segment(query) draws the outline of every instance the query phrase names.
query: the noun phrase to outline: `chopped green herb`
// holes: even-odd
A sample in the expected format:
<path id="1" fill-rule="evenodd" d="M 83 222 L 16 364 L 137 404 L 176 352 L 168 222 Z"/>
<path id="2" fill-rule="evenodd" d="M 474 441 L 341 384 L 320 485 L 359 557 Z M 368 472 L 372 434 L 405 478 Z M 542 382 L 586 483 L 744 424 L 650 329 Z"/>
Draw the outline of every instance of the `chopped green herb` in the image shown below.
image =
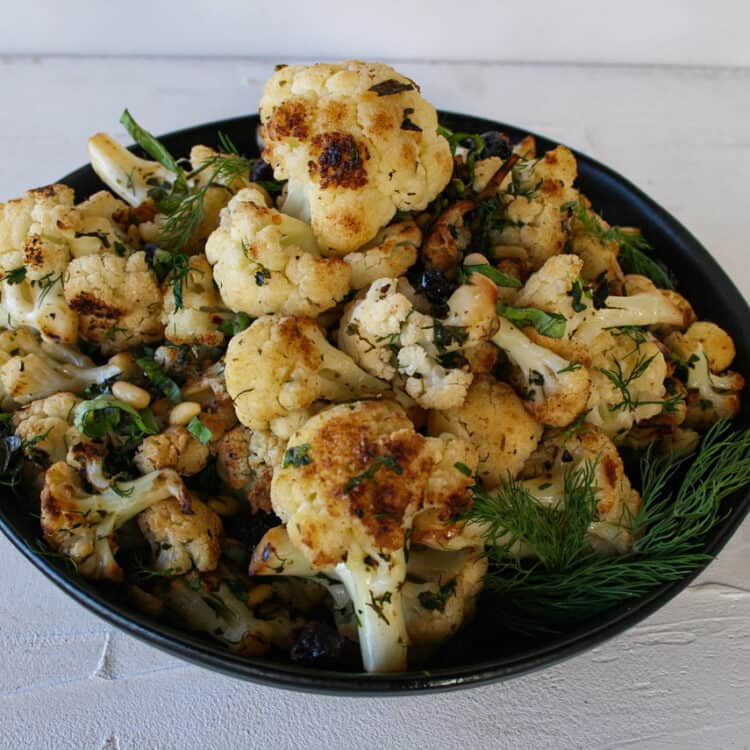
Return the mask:
<path id="1" fill-rule="evenodd" d="M 454 577 L 444 584 L 442 584 L 437 592 L 427 591 L 420 592 L 417 598 L 422 608 L 431 611 L 438 611 L 443 612 L 448 599 L 455 594 L 456 587 L 457 583 Z"/>
<path id="2" fill-rule="evenodd" d="M 6 282 L 11 285 L 16 285 L 22 283 L 26 278 L 27 271 L 25 267 L 21 266 L 10 270 L 5 273 L 3 279 Z"/>
<path id="3" fill-rule="evenodd" d="M 212 431 L 201 422 L 198 416 L 194 416 L 187 425 L 187 430 L 204 445 L 207 445 L 211 440 L 213 436 Z"/>
<path id="4" fill-rule="evenodd" d="M 74 418 L 74 426 L 83 434 L 92 438 L 101 438 L 109 433 L 118 431 L 124 420 L 131 423 L 130 436 L 135 439 L 158 433 L 159 429 L 153 414 L 148 408 L 139 410 L 109 395 L 100 395 L 91 400 L 81 402 L 76 408 Z"/>
<path id="5" fill-rule="evenodd" d="M 457 462 L 453 465 L 457 470 L 463 474 L 468 477 L 472 476 L 472 472 L 470 468 L 465 464 L 461 462 Z"/>
<path id="6" fill-rule="evenodd" d="M 615 225 L 606 230 L 597 217 L 586 206 L 581 199 L 570 205 L 576 217 L 580 220 L 585 232 L 590 236 L 604 243 L 614 242 L 619 245 L 620 250 L 618 259 L 624 272 L 643 275 L 651 279 L 657 287 L 668 289 L 674 289 L 670 276 L 664 267 L 646 253 L 652 250 L 649 243 L 639 232 L 631 231 L 626 231 Z"/>
<path id="7" fill-rule="evenodd" d="M 173 403 L 178 403 L 181 399 L 181 391 L 176 382 L 165 373 L 162 367 L 153 357 L 153 351 L 147 347 L 143 347 L 138 352 L 136 358 L 136 363 L 150 382 Z"/>
<path id="8" fill-rule="evenodd" d="M 344 486 L 344 493 L 348 494 L 363 482 L 373 477 L 384 466 L 399 475 L 403 474 L 403 469 L 395 458 L 389 455 L 376 457 L 369 467 L 359 474 L 349 479 Z"/>
<path id="9" fill-rule="evenodd" d="M 310 448 L 310 444 L 303 444 L 291 447 L 285 452 L 282 464 L 282 468 L 286 468 L 290 466 L 297 467 L 308 465 L 312 463 L 312 458 L 309 454 Z"/>
<path id="10" fill-rule="evenodd" d="M 535 308 L 522 308 L 512 307 L 500 301 L 497 304 L 497 312 L 518 327 L 532 326 L 541 334 L 553 338 L 560 338 L 564 336 L 567 322 L 564 316 L 556 313 L 551 313 Z"/>
<path id="11" fill-rule="evenodd" d="M 487 277 L 501 287 L 518 288 L 522 286 L 520 280 L 501 271 L 488 264 L 480 264 L 476 265 L 468 265 L 462 267 L 463 273 L 469 276 L 473 273 L 479 273 Z"/>
<path id="12" fill-rule="evenodd" d="M 227 336 L 233 336 L 249 327 L 253 320 L 250 316 L 243 312 L 233 313 L 231 317 L 224 320 L 219 324 L 219 330 Z"/>

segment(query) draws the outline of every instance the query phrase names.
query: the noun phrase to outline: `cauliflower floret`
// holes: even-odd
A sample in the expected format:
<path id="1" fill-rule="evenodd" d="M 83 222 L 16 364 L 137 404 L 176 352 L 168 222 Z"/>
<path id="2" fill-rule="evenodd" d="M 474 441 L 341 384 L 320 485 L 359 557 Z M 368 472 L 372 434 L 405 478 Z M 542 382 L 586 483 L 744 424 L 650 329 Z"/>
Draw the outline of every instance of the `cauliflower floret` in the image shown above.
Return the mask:
<path id="1" fill-rule="evenodd" d="M 688 389 L 687 410 L 684 426 L 699 430 L 705 430 L 718 420 L 735 418 L 740 408 L 740 394 L 746 382 L 741 374 L 728 370 L 735 356 L 735 347 L 731 337 L 717 325 L 704 321 L 700 321 L 692 324 L 685 333 L 674 332 L 666 338 L 665 343 L 687 370 L 686 384 Z"/>
<path id="2" fill-rule="evenodd" d="M 595 339 L 603 330 L 624 327 L 669 326 L 680 328 L 684 326 L 688 312 L 661 290 L 655 289 L 647 292 L 641 292 L 628 296 L 608 296 L 604 301 L 604 307 L 597 309 L 588 306 L 574 321 L 569 321 L 566 332 L 572 332 L 573 340 L 586 347 L 590 347 Z"/>
<path id="3" fill-rule="evenodd" d="M 210 430 L 211 435 L 208 445 L 210 451 L 214 452 L 216 446 L 223 435 L 237 425 L 238 420 L 231 396 L 228 392 L 225 377 L 225 363 L 223 359 L 211 364 L 196 376 L 192 378 L 181 388 L 182 401 L 197 402 L 201 407 L 200 420 L 203 425 Z"/>
<path id="4" fill-rule="evenodd" d="M 21 328 L 14 330 L 7 330 L 0 333 L 0 380 L 4 406 L 9 409 L 18 404 L 26 404 L 62 391 L 81 393 L 89 384 L 100 384 L 121 375 L 125 376 L 132 371 L 132 356 L 127 354 L 114 355 L 106 365 L 95 366 L 92 360 L 70 347 L 39 340 L 31 329 Z"/>
<path id="5" fill-rule="evenodd" d="M 343 259 L 351 268 L 351 287 L 357 290 L 367 287 L 378 279 L 386 277 L 401 277 L 416 262 L 418 250 L 422 236 L 420 229 L 413 220 L 409 219 L 386 227 L 379 232 L 376 238 L 356 252 L 347 254 Z"/>
<path id="6" fill-rule="evenodd" d="M 585 419 L 611 437 L 623 435 L 635 424 L 677 407 L 679 395 L 670 400 L 665 387 L 665 380 L 668 374 L 666 361 L 658 345 L 650 334 L 638 331 L 612 329 L 599 334 L 592 342 L 590 351 L 591 361 L 590 371 L 592 386 Z"/>
<path id="7" fill-rule="evenodd" d="M 530 276 L 515 298 L 514 305 L 522 307 L 533 307 L 541 309 L 547 312 L 561 314 L 571 319 L 578 310 L 574 309 L 574 300 L 571 291 L 579 278 L 583 267 L 583 261 L 575 255 L 555 255 L 548 259 L 541 268 Z M 579 305 L 583 304 L 582 300 Z"/>
<path id="8" fill-rule="evenodd" d="M 534 343 L 510 322 L 501 316 L 499 328 L 491 340 L 504 351 L 519 371 L 520 384 L 527 393 L 524 404 L 534 419 L 545 424 L 561 427 L 570 424 L 586 407 L 591 387 L 591 379 L 587 370 L 576 363 L 572 363 L 549 350 Z"/>
<path id="9" fill-rule="evenodd" d="M 168 498 L 177 498 L 185 511 L 189 510 L 189 498 L 182 482 L 174 471 L 166 470 L 151 473 L 133 481 L 119 482 L 117 489 L 109 489 L 97 494 L 89 494 L 84 488 L 78 472 L 66 463 L 57 462 L 46 471 L 44 488 L 41 495 L 41 524 L 45 539 L 52 549 L 69 557 L 75 564 L 79 574 L 89 578 L 106 579 L 118 582 L 123 579 L 123 572 L 114 557 L 117 550 L 116 532 L 119 527 L 155 503 Z"/>
<path id="10" fill-rule="evenodd" d="M 196 438 L 183 426 L 171 426 L 161 433 L 146 437 L 140 445 L 134 458 L 134 462 L 143 475 L 157 470 L 169 468 L 175 470 L 180 476 L 191 476 L 201 471 L 207 464 L 209 457 L 209 448 Z"/>
<path id="11" fill-rule="evenodd" d="M 195 255 L 189 258 L 189 269 L 181 288 L 182 304 L 178 307 L 174 292 L 174 285 L 167 280 L 163 287 L 164 298 L 161 314 L 161 321 L 164 326 L 164 337 L 173 344 L 197 344 L 211 347 L 223 345 L 224 335 L 218 328 L 224 318 L 221 313 L 224 307 L 220 296 L 214 284 L 211 266 L 204 255 Z"/>
<path id="12" fill-rule="evenodd" d="M 450 354 L 489 338 L 495 326 L 496 287 L 483 276 L 474 273 L 471 283 L 460 286 L 448 299 L 448 316 L 441 320 L 417 311 L 407 296 L 400 291 L 402 287 L 398 279 L 386 278 L 375 281 L 366 292 L 360 294 L 345 310 L 338 333 L 339 347 L 350 355 L 368 372 L 403 387 L 409 395 L 423 408 L 446 409 L 462 404 L 473 375 L 451 364 Z"/>
<path id="13" fill-rule="evenodd" d="M 543 426 L 528 414 L 521 400 L 508 384 L 500 382 L 485 374 L 475 378 L 461 407 L 443 411 L 431 411 L 428 418 L 428 432 L 432 435 L 448 432 L 471 442 L 479 452 L 478 476 L 485 487 L 494 488 L 509 477 L 516 477 L 527 459 L 534 451 L 542 436 Z"/>
<path id="14" fill-rule="evenodd" d="M 558 146 L 536 161 L 524 160 L 518 163 L 502 182 L 499 189 L 505 208 L 503 216 L 507 221 L 495 239 L 497 244 L 523 247 L 533 268 L 537 269 L 550 257 L 562 252 L 566 244 L 565 215 L 561 210 L 564 204 L 576 199 L 577 191 L 572 187 L 577 175 L 577 167 L 574 155 L 565 146 Z"/>
<path id="15" fill-rule="evenodd" d="M 190 501 L 190 514 L 185 513 L 180 503 L 174 497 L 155 503 L 138 515 L 137 520 L 142 533 L 151 546 L 154 557 L 154 566 L 156 570 L 167 572 L 171 575 L 181 575 L 194 568 L 200 571 L 210 571 L 217 567 L 221 552 L 220 539 L 223 529 L 219 516 L 202 502 L 193 497 Z"/>
<path id="16" fill-rule="evenodd" d="M 422 97 L 416 84 L 386 65 L 352 61 L 340 63 L 282 67 L 266 84 L 260 106 L 265 160 L 272 165 L 277 179 L 289 179 L 283 211 L 310 222 L 321 246 L 342 255 L 362 247 L 399 211 L 422 210 L 439 194 L 451 178 L 453 164 L 448 143 L 437 131 L 437 113 Z"/>
<path id="17" fill-rule="evenodd" d="M 477 596 L 481 591 L 488 564 L 487 558 L 481 550 L 465 550 L 445 552 L 428 549 L 411 549 L 408 563 L 408 578 L 402 590 L 402 596 L 407 629 L 411 643 L 416 646 L 435 644 L 448 639 L 473 618 Z"/>
<path id="18" fill-rule="evenodd" d="M 240 591 L 244 584 L 221 565 L 216 571 L 200 574 L 193 572 L 184 577 L 173 578 L 157 589 L 169 610 L 179 619 L 184 627 L 203 633 L 227 647 L 232 651 L 246 657 L 263 656 L 273 645 L 281 649 L 288 649 L 292 639 L 292 633 L 302 625 L 303 621 L 291 617 L 287 606 L 282 602 L 275 601 L 275 591 L 266 583 L 248 584 L 248 594 L 243 595 Z M 262 613 L 255 613 L 255 605 L 263 608 Z"/>
<path id="19" fill-rule="evenodd" d="M 270 489 L 274 468 L 282 462 L 286 441 L 269 432 L 248 429 L 241 425 L 226 434 L 217 446 L 217 469 L 220 477 L 234 490 L 242 493 L 247 500 L 253 513 L 261 511 L 271 512 Z"/>
<path id="20" fill-rule="evenodd" d="M 211 161 L 219 154 L 207 146 L 197 145 L 192 148 L 190 156 L 192 171 L 187 173 L 175 162 L 173 171 L 156 161 L 139 158 L 107 134 L 99 133 L 89 139 L 88 149 L 92 167 L 103 182 L 131 206 L 136 207 L 141 216 L 136 215 L 140 236 L 147 242 L 155 242 L 159 240 L 165 221 L 164 215 L 158 212 L 151 199 L 152 192 L 157 186 L 169 191 L 177 179 L 183 179 L 188 191 L 194 194 L 199 190 L 205 188 L 203 196 L 203 215 L 182 251 L 193 252 L 200 250 L 209 234 L 218 226 L 219 213 L 233 193 L 250 184 L 248 179 L 235 173 L 227 175 L 217 170 Z"/>
<path id="21" fill-rule="evenodd" d="M 66 303 L 63 294 L 63 275 L 70 257 L 70 243 L 75 237 L 77 221 L 73 208 L 74 194 L 71 188 L 61 185 L 53 185 L 28 192 L 22 197 L 0 205 L 0 270 L 2 277 L 0 288 L 0 314 L 7 327 L 30 326 L 38 330 L 46 340 L 73 343 L 77 341 L 77 316 Z"/>
<path id="22" fill-rule="evenodd" d="M 161 340 L 164 332 L 160 319 L 162 298 L 156 278 L 147 265 L 144 252 L 137 252 L 126 258 L 110 254 L 85 256 L 71 260 L 65 278 L 65 298 L 72 309 L 79 313 L 80 335 L 86 340 L 97 344 L 103 352 L 110 353 L 136 347 L 141 344 Z"/>
<path id="23" fill-rule="evenodd" d="M 618 242 L 614 240 L 604 241 L 587 229 L 578 216 L 574 215 L 569 221 L 570 235 L 569 250 L 576 256 L 580 258 L 582 263 L 581 276 L 585 281 L 593 283 L 605 278 L 611 289 L 618 290 L 622 288 L 624 277 L 618 258 L 620 250 Z M 591 215 L 593 221 L 598 223 L 604 232 L 610 229 L 610 225 L 600 216 L 594 212 L 588 206 L 587 213 Z M 584 197 L 580 196 L 578 200 L 588 202 Z"/>
<path id="24" fill-rule="evenodd" d="M 483 541 L 460 518 L 474 504 L 471 489 L 474 485 L 479 458 L 477 448 L 469 441 L 448 433 L 443 433 L 436 437 L 426 438 L 433 457 L 433 467 L 425 487 L 422 508 L 414 517 L 411 542 L 441 550 L 452 550 L 470 547 L 483 548 Z"/>
<path id="25" fill-rule="evenodd" d="M 437 269 L 449 279 L 454 279 L 464 253 L 472 239 L 472 234 L 466 223 L 466 215 L 477 207 L 473 201 L 463 200 L 448 207 L 435 221 L 420 250 L 420 254 L 425 266 L 430 269 Z"/>
<path id="26" fill-rule="evenodd" d="M 45 454 L 47 464 L 65 460 L 69 449 L 82 440 L 81 434 L 73 425 L 74 410 L 81 400 L 72 393 L 60 392 L 46 398 L 37 400 L 13 414 L 12 421 L 16 435 L 22 439 L 24 445 L 30 446 L 35 455 Z"/>
<path id="27" fill-rule="evenodd" d="M 363 660 L 366 671 L 401 671 L 405 666 L 408 641 L 400 593 L 406 577 L 405 545 L 414 515 L 420 508 L 435 458 L 427 439 L 416 433 L 401 408 L 389 401 L 370 401 L 332 406 L 311 419 L 290 439 L 284 463 L 275 472 L 272 487 L 273 510 L 284 520 L 292 544 L 300 549 L 312 568 L 344 583 L 356 612 Z"/>
<path id="28" fill-rule="evenodd" d="M 206 256 L 214 268 L 214 276 L 224 303 L 233 310 L 257 316 L 269 313 L 314 316 L 336 305 L 349 291 L 351 272 L 349 265 L 340 258 L 322 258 L 310 227 L 305 223 L 266 206 L 264 195 L 255 187 L 241 190 L 221 213 L 221 225 L 210 237 L 206 245 Z"/>
<path id="29" fill-rule="evenodd" d="M 593 477 L 596 494 L 596 512 L 587 532 L 587 538 L 595 550 L 602 554 L 623 554 L 629 550 L 633 541 L 630 529 L 640 509 L 641 501 L 639 493 L 632 488 L 617 448 L 607 436 L 593 427 L 586 427 L 570 437 L 563 435 L 544 442 L 526 464 L 522 472 L 520 486 L 531 494 L 538 503 L 555 507 L 565 500 L 565 475 L 570 471 L 587 467 L 593 468 Z"/>
<path id="30" fill-rule="evenodd" d="M 363 371 L 346 354 L 330 345 L 315 322 L 306 318 L 265 316 L 256 320 L 249 328 L 233 337 L 229 344 L 226 360 L 226 385 L 241 423 L 254 430 L 270 430 L 277 434 L 276 420 L 307 410 L 320 400 L 337 402 L 372 396 L 387 390 L 387 385 Z"/>

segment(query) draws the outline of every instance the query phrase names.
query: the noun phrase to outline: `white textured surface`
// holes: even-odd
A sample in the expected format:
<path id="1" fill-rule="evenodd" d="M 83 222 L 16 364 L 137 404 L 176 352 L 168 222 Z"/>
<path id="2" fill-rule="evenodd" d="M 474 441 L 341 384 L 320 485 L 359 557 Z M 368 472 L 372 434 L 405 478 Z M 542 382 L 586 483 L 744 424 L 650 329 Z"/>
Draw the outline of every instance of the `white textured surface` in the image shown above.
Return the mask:
<path id="1" fill-rule="evenodd" d="M 582 748 L 737 749 L 750 747 L 750 567 L 750 524 L 746 523 L 699 582 L 642 625 L 586 654 L 549 669 L 505 683 L 452 694 L 390 699 L 350 699 L 308 696 L 246 684 L 183 663 L 110 628 L 55 589 L 4 540 L 0 539 L 0 748 L 204 750 L 251 747 L 347 749 L 358 748 Z M 399 66 L 422 84 L 425 94 L 439 106 L 503 119 L 553 136 L 615 167 L 662 203 L 709 247 L 747 296 L 750 291 L 750 269 L 746 257 L 750 225 L 746 182 L 750 167 L 750 70 L 679 68 L 413 64 Z M 7 59 L 0 61 L 0 84 L 5 104 L 0 113 L 0 201 L 29 186 L 53 180 L 85 160 L 85 137 L 99 129 L 113 130 L 123 105 L 156 132 L 252 111 L 272 64 L 238 60 L 98 59 Z"/>
<path id="2" fill-rule="evenodd" d="M 747 43 L 750 6 L 741 0 L 634 0 L 599 3 L 593 0 L 537 0 L 528 3 L 515 0 L 378 0 L 292 0 L 282 3 L 236 0 L 131 0 L 127 4 L 97 0 L 36 0 L 14 4 L 0 26 L 0 52 L 20 54 L 195 55 L 276 58 L 290 55 L 312 58 L 511 61 L 559 62 L 750 65 L 750 47 Z"/>

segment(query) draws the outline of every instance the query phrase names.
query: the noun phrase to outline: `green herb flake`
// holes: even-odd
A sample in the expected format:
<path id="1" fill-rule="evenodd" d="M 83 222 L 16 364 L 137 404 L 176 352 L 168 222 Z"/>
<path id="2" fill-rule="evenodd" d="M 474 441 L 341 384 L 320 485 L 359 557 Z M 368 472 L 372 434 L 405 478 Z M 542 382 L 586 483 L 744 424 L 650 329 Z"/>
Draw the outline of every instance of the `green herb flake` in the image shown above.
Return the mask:
<path id="1" fill-rule="evenodd" d="M 181 390 L 177 383 L 165 373 L 162 367 L 153 357 L 153 351 L 149 348 L 144 347 L 137 352 L 136 363 L 148 380 L 172 402 L 177 403 L 181 401 Z"/>
<path id="2" fill-rule="evenodd" d="M 429 591 L 423 591 L 418 594 L 418 600 L 423 609 L 442 612 L 444 611 L 448 599 L 455 594 L 456 587 L 457 583 L 455 577 L 440 586 L 437 592 Z"/>
<path id="3" fill-rule="evenodd" d="M 348 494 L 363 482 L 374 477 L 379 470 L 384 467 L 399 475 L 403 475 L 403 469 L 395 458 L 389 455 L 377 457 L 364 471 L 349 479 L 344 486 L 344 493 Z"/>
<path id="4" fill-rule="evenodd" d="M 248 314 L 243 312 L 233 313 L 231 317 L 224 320 L 218 326 L 219 330 L 226 335 L 231 337 L 243 331 L 249 327 L 253 320 Z"/>
<path id="5" fill-rule="evenodd" d="M 17 285 L 23 282 L 26 278 L 27 271 L 25 267 L 21 266 L 8 271 L 4 274 L 3 279 L 5 282 L 11 285 Z"/>
<path id="6" fill-rule="evenodd" d="M 286 450 L 282 464 L 282 468 L 286 468 L 290 466 L 297 468 L 302 466 L 306 466 L 312 463 L 312 458 L 309 454 L 310 448 L 310 444 L 301 444 L 297 446 L 294 446 Z"/>
<path id="7" fill-rule="evenodd" d="M 487 277 L 500 287 L 519 288 L 522 286 L 520 280 L 501 271 L 488 264 L 480 264 L 476 265 L 467 265 L 462 268 L 463 273 L 470 276 L 473 273 L 478 273 Z"/>
<path id="8" fill-rule="evenodd" d="M 207 445 L 211 440 L 213 436 L 212 431 L 201 422 L 198 416 L 195 416 L 188 422 L 187 427 L 188 432 L 198 439 L 203 445 Z"/>
<path id="9" fill-rule="evenodd" d="M 529 326 L 533 327 L 541 334 L 551 338 L 561 338 L 565 335 L 567 320 L 562 314 L 550 313 L 537 308 L 530 308 L 512 307 L 500 301 L 497 304 L 497 312 L 518 327 L 522 328 Z"/>

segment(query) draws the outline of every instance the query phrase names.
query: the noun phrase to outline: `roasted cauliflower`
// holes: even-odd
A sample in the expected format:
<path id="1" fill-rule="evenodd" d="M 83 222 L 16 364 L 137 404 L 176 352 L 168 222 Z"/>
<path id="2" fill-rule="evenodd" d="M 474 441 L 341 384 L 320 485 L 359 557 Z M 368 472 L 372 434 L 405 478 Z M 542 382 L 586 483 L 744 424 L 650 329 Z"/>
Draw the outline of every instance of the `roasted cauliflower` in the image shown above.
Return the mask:
<path id="1" fill-rule="evenodd" d="M 423 99 L 416 84 L 386 65 L 351 61 L 342 63 L 281 67 L 266 84 L 260 106 L 265 160 L 273 166 L 276 179 L 288 179 L 283 211 L 310 223 L 322 248 L 343 255 L 365 245 L 391 220 L 397 210 L 410 211 L 423 210 L 448 183 L 453 167 L 448 143 L 437 131 L 437 111 Z"/>
<path id="2" fill-rule="evenodd" d="M 344 298 L 350 287 L 351 268 L 343 259 L 321 257 L 315 238 L 307 224 L 267 206 L 265 198 L 258 188 L 247 188 L 236 194 L 222 212 L 221 225 L 210 237 L 206 245 L 206 255 L 213 268 L 214 276 L 225 305 L 235 311 L 241 311 L 255 317 L 269 313 L 314 316 L 334 306 Z"/>

